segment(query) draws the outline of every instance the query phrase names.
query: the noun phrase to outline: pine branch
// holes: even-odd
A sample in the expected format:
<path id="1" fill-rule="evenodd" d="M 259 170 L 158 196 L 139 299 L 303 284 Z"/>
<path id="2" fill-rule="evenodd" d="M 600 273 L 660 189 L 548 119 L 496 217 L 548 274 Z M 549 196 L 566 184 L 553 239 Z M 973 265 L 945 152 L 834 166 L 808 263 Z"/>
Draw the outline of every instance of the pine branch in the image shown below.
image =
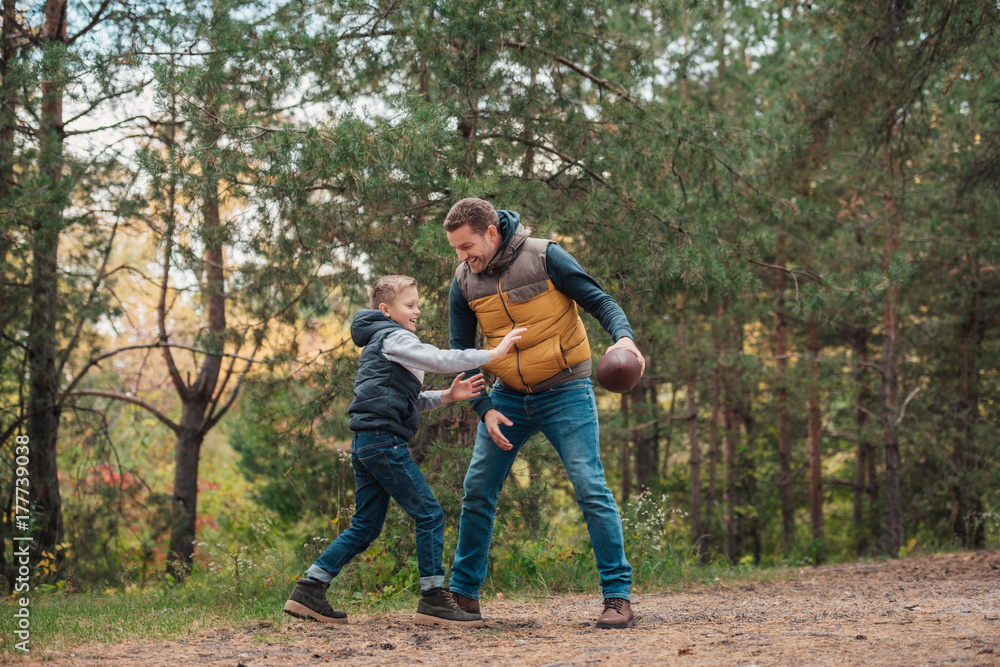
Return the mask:
<path id="1" fill-rule="evenodd" d="M 548 56 L 589 80 L 595 83 L 602 89 L 611 90 L 618 95 L 620 99 L 623 99 L 636 108 L 641 109 L 641 105 L 631 98 L 624 86 L 599 77 L 588 71 L 580 65 L 564 57 L 555 55 L 543 48 L 539 48 L 535 49 Z M 503 40 L 500 46 L 514 48 L 520 51 L 528 50 L 532 48 L 527 44 L 523 42 L 515 42 L 507 40 Z"/>
<path id="2" fill-rule="evenodd" d="M 150 83 L 152 80 L 143 80 L 135 85 L 125 89 L 109 93 L 94 100 L 88 108 L 65 121 L 64 126 L 70 125 L 81 118 L 87 116 L 98 107 L 102 103 L 122 96 L 134 92 L 139 89 Z"/>
<path id="3" fill-rule="evenodd" d="M 215 426 L 228 411 L 235 401 L 242 386 L 243 382 L 251 367 L 249 361 L 240 374 L 236 384 L 230 396 L 226 402 L 218 412 L 218 414 L 213 415 L 218 400 L 222 395 L 221 389 L 213 402 L 212 407 L 204 423 L 205 430 L 206 432 Z M 223 388 L 228 381 L 235 362 L 235 358 L 231 363 L 226 377 L 223 383 Z M 256 355 L 263 343 L 263 338 L 256 345 L 252 354 Z"/>
<path id="4" fill-rule="evenodd" d="M 122 126 L 133 121 L 146 118 L 146 115 L 137 115 L 122 120 L 118 122 L 105 126 L 83 130 L 67 131 L 63 133 L 65 137 L 73 136 L 91 134 Z"/>
<path id="5" fill-rule="evenodd" d="M 134 396 L 117 392 L 99 390 L 84 389 L 71 392 L 67 395 L 76 396 L 89 396 L 102 397 L 121 401 L 141 407 L 149 412 L 166 425 L 175 433 L 179 431 L 179 426 L 153 406 Z"/>
<path id="6" fill-rule="evenodd" d="M 917 394 L 922 388 L 918 386 L 908 395 L 901 407 L 900 412 L 896 420 L 896 426 L 900 425 L 905 415 L 907 407 L 910 402 Z"/>
<path id="7" fill-rule="evenodd" d="M 604 177 L 585 166 L 582 162 L 555 148 L 536 141 L 519 136 L 510 136 L 498 133 L 486 134 L 478 136 L 479 139 L 502 139 L 506 141 L 521 143 L 556 155 L 570 165 L 578 166 L 583 169 L 592 177 L 603 185 L 607 186 L 611 185 Z"/>
<path id="8" fill-rule="evenodd" d="M 111 0 L 103 0 L 101 5 L 92 17 L 90 22 L 82 29 L 72 37 L 68 39 L 67 44 L 70 45 L 74 44 L 79 38 L 85 35 L 89 32 L 101 22 L 104 13 L 110 4 Z"/>
<path id="9" fill-rule="evenodd" d="M 82 311 L 73 335 L 66 346 L 61 360 L 58 365 L 57 376 L 62 376 L 65 365 L 78 342 L 86 320 L 86 313 L 96 298 L 99 287 L 107 276 L 105 272 L 119 224 L 117 219 L 113 226 L 110 236 L 106 245 L 102 262 L 93 280 L 86 304 Z"/>
<path id="10" fill-rule="evenodd" d="M 195 347 L 172 343 L 157 342 L 149 344 L 140 344 L 121 347 L 101 354 L 89 360 L 82 370 L 74 377 L 62 394 L 61 398 L 69 395 L 92 367 L 97 366 L 105 359 L 127 351 L 143 349 L 177 348 L 203 354 L 209 354 L 243 360 L 249 363 L 265 363 L 264 360 L 223 352 L 213 352 Z"/>

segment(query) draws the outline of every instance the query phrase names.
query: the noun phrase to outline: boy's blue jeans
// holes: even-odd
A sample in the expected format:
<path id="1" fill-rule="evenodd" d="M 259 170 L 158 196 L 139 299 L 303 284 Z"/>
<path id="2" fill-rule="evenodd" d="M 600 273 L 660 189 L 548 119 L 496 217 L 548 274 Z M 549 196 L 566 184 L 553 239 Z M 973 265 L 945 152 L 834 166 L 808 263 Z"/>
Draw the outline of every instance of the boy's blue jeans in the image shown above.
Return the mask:
<path id="1" fill-rule="evenodd" d="M 306 572 L 306 576 L 325 582 L 331 581 L 354 556 L 364 552 L 381 533 L 390 498 L 395 499 L 400 506 L 416 522 L 416 544 L 421 591 L 444 586 L 444 572 L 442 564 L 444 517 L 443 512 L 416 463 L 410 457 L 405 440 L 388 431 L 356 431 L 352 441 L 352 463 L 355 474 L 355 511 L 351 526 L 337 537 Z"/>
<path id="2" fill-rule="evenodd" d="M 493 441 L 484 423 L 480 422 L 471 462 L 465 479 L 459 538 L 451 573 L 450 589 L 466 597 L 478 599 L 478 591 L 485 578 L 498 496 L 520 449 L 531 436 L 540 431 L 546 436 L 563 461 L 585 519 L 599 570 L 604 597 L 630 599 L 632 569 L 626 559 L 621 521 L 615 499 L 607 485 L 600 457 L 598 417 L 591 379 L 584 378 L 564 383 L 535 395 L 523 395 L 497 385 L 489 395 L 495 408 L 514 423 L 512 427 L 502 426 L 501 430 L 514 447 L 508 451 L 501 450 Z"/>

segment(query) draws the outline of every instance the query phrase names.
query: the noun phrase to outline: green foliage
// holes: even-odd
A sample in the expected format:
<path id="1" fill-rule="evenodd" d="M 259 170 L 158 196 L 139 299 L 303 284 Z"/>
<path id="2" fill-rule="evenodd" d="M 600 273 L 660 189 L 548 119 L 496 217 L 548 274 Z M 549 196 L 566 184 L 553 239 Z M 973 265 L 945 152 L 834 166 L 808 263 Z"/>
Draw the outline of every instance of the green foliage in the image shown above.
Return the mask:
<path id="1" fill-rule="evenodd" d="M 240 471 L 254 484 L 255 501 L 262 507 L 275 512 L 286 521 L 291 521 L 306 513 L 339 516 L 339 511 L 353 503 L 353 479 L 349 452 L 350 434 L 346 427 L 346 401 L 335 391 L 326 391 L 288 379 L 268 380 L 263 378 L 249 382 L 245 389 L 247 399 L 241 405 L 241 418 L 229 442 L 238 454 Z M 333 387 L 343 382 L 343 376 L 335 374 L 328 380 Z"/>

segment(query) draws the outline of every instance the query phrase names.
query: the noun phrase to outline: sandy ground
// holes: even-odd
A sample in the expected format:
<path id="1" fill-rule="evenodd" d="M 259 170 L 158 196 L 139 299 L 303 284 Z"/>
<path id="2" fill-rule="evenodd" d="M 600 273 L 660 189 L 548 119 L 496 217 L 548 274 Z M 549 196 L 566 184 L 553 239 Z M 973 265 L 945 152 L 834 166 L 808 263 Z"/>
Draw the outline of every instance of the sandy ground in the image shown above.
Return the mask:
<path id="1" fill-rule="evenodd" d="M 410 612 L 352 616 L 347 626 L 327 626 L 290 619 L 288 624 L 261 623 L 248 627 L 209 630 L 187 639 L 137 644 L 90 645 L 40 656 L 22 664 L 97 666 L 114 665 L 196 665 L 257 667 L 267 665 L 408 665 L 412 664 L 569 666 L 574 665 L 1000 665 L 1000 552 L 979 552 L 917 558 L 890 562 L 800 569 L 781 579 L 763 582 L 729 582 L 697 587 L 678 593 L 635 595 L 633 602 L 639 620 L 631 630 L 598 630 L 593 627 L 602 605 L 595 597 L 561 596 L 524 603 L 494 598 L 483 603 L 485 626 L 481 629 L 438 629 L 412 625 Z"/>

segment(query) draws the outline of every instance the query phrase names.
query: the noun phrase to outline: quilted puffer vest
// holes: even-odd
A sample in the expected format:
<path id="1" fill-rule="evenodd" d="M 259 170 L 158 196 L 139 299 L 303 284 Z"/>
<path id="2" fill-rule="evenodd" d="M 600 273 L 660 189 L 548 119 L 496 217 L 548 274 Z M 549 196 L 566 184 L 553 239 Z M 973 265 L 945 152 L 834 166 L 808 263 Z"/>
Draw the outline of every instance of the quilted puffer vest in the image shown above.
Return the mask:
<path id="1" fill-rule="evenodd" d="M 496 376 L 508 387 L 526 393 L 535 393 L 570 379 L 589 376 L 591 353 L 587 335 L 574 301 L 556 289 L 546 273 L 546 252 L 550 241 L 528 237 L 524 227 L 520 225 L 508 244 L 482 273 L 474 274 L 464 262 L 456 272 L 458 285 L 477 319 L 486 339 L 486 349 L 493 349 L 512 328 L 527 327 L 514 352 L 482 368 Z"/>

